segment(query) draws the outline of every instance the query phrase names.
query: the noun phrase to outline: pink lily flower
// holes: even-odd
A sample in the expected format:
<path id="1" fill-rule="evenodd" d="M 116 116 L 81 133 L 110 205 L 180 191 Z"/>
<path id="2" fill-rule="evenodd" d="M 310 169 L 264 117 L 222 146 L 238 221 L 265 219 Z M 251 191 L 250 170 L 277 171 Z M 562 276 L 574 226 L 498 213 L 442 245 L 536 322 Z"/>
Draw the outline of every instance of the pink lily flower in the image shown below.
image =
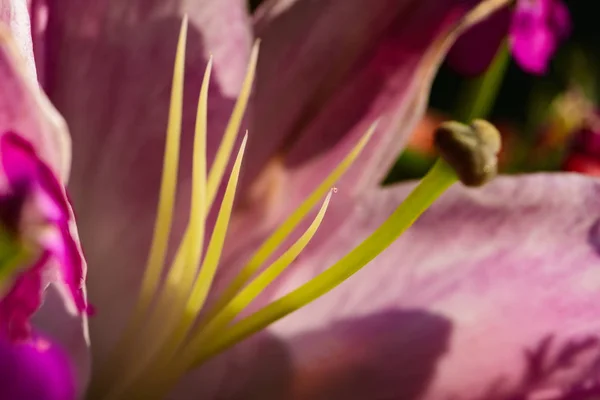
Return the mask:
<path id="1" fill-rule="evenodd" d="M 31 8 L 33 38 L 38 76 L 50 100 L 67 121 L 74 146 L 69 188 L 89 269 L 86 283 L 90 301 L 98 311 L 89 320 L 89 339 L 86 330 L 86 310 L 74 309 L 50 287 L 32 325 L 58 350 L 29 357 L 39 346 L 21 349 L 2 342 L 0 360 L 18 360 L 27 378 L 34 366 L 67 375 L 61 356 L 67 355 L 74 371 L 75 388 L 81 398 L 285 399 L 575 399 L 597 393 L 599 350 L 598 330 L 600 181 L 575 174 L 545 174 L 497 179 L 481 190 L 453 186 L 416 221 L 405 216 L 434 200 L 443 190 L 439 181 L 425 180 L 415 196 L 410 183 L 380 189 L 379 184 L 423 112 L 432 76 L 455 36 L 505 1 L 428 1 L 390 0 L 364 8 L 364 2 L 267 1 L 251 20 L 242 2 L 82 2 L 57 0 Z M 52 171 L 58 183 L 66 184 L 69 169 L 61 167 L 70 155 L 55 152 L 67 130 L 44 131 L 53 119 L 36 103 L 18 103 L 2 92 L 0 115 L 21 116 L 1 123 L 0 132 L 14 131 L 31 146 L 30 159 Z M 271 285 L 247 285 L 261 290 L 221 302 L 222 296 L 256 249 L 317 186 L 325 188 L 312 204 L 324 203 L 293 235 L 279 234 L 284 249 L 268 253 L 262 262 L 286 267 Z M 44 97 L 2 41 L 1 80 L 21 90 L 24 99 Z M 220 267 L 207 280 L 182 279 L 178 259 L 193 260 L 205 252 L 202 264 Z M 184 308 L 160 306 L 186 303 L 191 284 L 209 282 L 202 295 L 203 313 L 186 316 Z M 164 284 L 144 296 L 149 264 L 171 266 L 157 275 Z M 248 140 L 234 136 L 242 125 L 243 103 L 229 120 L 236 99 L 248 100 Z M 327 176 L 349 158 L 355 158 L 332 194 Z M 346 281 L 305 307 L 287 315 L 337 279 Z M 257 52 L 252 47 L 254 35 L 262 39 L 252 98 L 249 94 Z M 184 342 L 171 341 L 185 319 L 185 328 L 199 334 Z M 401 203 L 410 205 L 382 229 L 377 229 Z M 345 256 L 360 243 L 355 256 L 386 250 L 373 260 Z M 231 213 L 232 190 L 241 171 L 238 200 Z M 212 195 L 217 211 L 210 215 L 203 206 Z M 412 226 L 394 242 L 396 225 Z M 147 263 L 148 252 L 159 252 L 158 263 Z M 217 156 L 239 151 L 234 163 Z M 212 79 L 203 78 L 212 53 Z M 73 232 L 62 241 L 79 243 Z M 90 380 L 87 348 L 93 359 Z M 286 317 L 263 330 L 276 316 Z M 364 135 L 379 117 L 376 130 Z"/>
<path id="2" fill-rule="evenodd" d="M 541 75 L 547 72 L 550 61 L 555 53 L 571 32 L 571 19 L 566 5 L 560 0 L 518 0 L 513 10 L 506 9 L 498 13 L 487 21 L 474 27 L 459 39 L 448 56 L 448 62 L 455 70 L 466 75 L 479 75 L 488 67 L 503 41 L 507 39 L 510 52 L 516 62 L 523 70 L 536 75 Z"/>

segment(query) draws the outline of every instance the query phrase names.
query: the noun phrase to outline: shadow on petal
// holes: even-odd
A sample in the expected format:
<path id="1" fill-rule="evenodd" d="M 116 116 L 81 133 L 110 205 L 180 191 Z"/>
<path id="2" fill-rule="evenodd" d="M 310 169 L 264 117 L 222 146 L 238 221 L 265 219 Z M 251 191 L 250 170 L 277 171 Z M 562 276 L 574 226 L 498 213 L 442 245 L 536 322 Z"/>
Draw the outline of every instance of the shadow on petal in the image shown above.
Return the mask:
<path id="1" fill-rule="evenodd" d="M 554 334 L 548 334 L 529 349 L 524 350 L 523 354 L 527 367 L 524 372 L 521 383 L 516 388 L 508 383 L 508 379 L 500 378 L 490 385 L 485 394 L 476 400 L 525 400 L 538 399 L 561 400 L 586 400 L 598 398 L 600 394 L 600 341 L 598 336 L 587 335 L 576 337 L 560 342 Z M 459 399 L 472 399 L 467 395 Z"/>
<path id="2" fill-rule="evenodd" d="M 589 243 L 599 256 L 600 254 L 600 217 L 593 225 L 590 229 L 589 231 L 588 240 Z"/>
<path id="3" fill-rule="evenodd" d="M 452 328 L 450 321 L 434 314 L 419 310 L 389 310 L 358 318 L 344 320 L 332 324 L 330 328 L 301 335 L 292 339 L 291 345 L 295 354 L 294 376 L 291 399 L 371 399 L 375 400 L 394 399 L 418 399 L 426 390 L 435 373 L 437 363 L 446 352 Z"/>
<path id="4" fill-rule="evenodd" d="M 170 399 L 266 400 L 292 399 L 297 400 L 354 399 L 389 400 L 396 399 L 411 400 L 420 398 L 434 376 L 437 363 L 446 352 L 452 326 L 448 320 L 434 314 L 418 310 L 390 310 L 356 318 L 346 319 L 332 323 L 328 328 L 310 331 L 289 337 L 277 335 L 277 329 L 265 331 L 241 343 L 222 355 L 189 374 L 171 395 Z"/>
<path id="5" fill-rule="evenodd" d="M 234 347 L 230 350 L 185 376 L 169 397 L 170 400 L 216 399 L 221 400 L 272 400 L 288 398 L 293 375 L 291 354 L 287 342 L 265 330 Z"/>

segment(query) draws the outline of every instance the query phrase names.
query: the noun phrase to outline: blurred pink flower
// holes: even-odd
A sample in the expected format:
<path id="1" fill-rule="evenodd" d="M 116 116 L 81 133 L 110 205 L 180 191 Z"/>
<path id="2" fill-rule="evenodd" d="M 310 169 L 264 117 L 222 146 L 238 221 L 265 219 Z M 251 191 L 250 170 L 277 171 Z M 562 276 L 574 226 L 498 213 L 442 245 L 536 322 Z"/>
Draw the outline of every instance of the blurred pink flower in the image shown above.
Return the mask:
<path id="1" fill-rule="evenodd" d="M 475 26 L 464 34 L 456 43 L 448 56 L 448 64 L 458 72 L 471 76 L 480 74 L 488 67 L 499 48 L 502 41 L 507 38 L 510 51 L 514 59 L 522 69 L 533 74 L 542 74 L 546 73 L 549 62 L 561 43 L 567 38 L 571 30 L 571 23 L 568 9 L 561 0 L 518 0 L 514 10 L 506 9 L 496 14 L 489 19 Z"/>

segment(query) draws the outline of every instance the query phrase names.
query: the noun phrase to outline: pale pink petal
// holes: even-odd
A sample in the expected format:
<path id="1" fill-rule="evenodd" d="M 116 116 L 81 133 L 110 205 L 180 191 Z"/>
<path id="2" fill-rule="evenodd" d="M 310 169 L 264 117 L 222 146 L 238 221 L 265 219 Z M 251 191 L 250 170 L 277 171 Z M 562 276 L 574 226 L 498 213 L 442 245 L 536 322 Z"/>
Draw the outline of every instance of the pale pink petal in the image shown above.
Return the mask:
<path id="1" fill-rule="evenodd" d="M 34 79 L 36 78 L 36 72 L 34 60 L 30 21 L 28 9 L 28 1 L 24 0 L 0 0 L 0 23 L 4 24 L 14 37 L 15 43 L 22 57 L 24 58 L 27 65 L 25 73 Z"/>
<path id="2" fill-rule="evenodd" d="M 78 241 L 73 215 L 63 187 L 47 165 L 38 158 L 31 144 L 17 134 L 9 132 L 0 136 L 0 172 L 8 185 L 0 194 L 0 225 L 33 252 L 31 265 L 23 265 L 8 283 L 7 291 L 0 300 L 0 336 L 2 340 L 17 343 L 32 341 L 32 325 L 55 339 L 68 351 L 77 370 L 79 389 L 82 389 L 89 373 L 89 359 L 87 351 L 86 315 L 88 308 L 85 293 L 85 264 Z M 60 299 L 48 301 L 46 290 L 50 287 L 61 295 Z M 31 318 L 38 313 L 38 323 L 31 323 Z M 60 334 L 56 335 L 55 326 L 60 325 Z"/>
<path id="3" fill-rule="evenodd" d="M 23 47 L 18 40 L 19 36 L 13 37 L 13 33 L 0 24 L 0 135 L 10 131 L 17 132 L 33 144 L 35 149 L 41 157 L 64 182 L 68 178 L 71 157 L 70 148 L 70 140 L 66 126 L 63 119 L 52 106 L 37 84 L 34 78 L 33 59 L 18 49 Z M 26 10 L 24 17 L 27 17 Z"/>
<path id="4" fill-rule="evenodd" d="M 221 378 L 230 395 L 218 398 L 241 399 L 250 392 L 258 398 L 323 399 L 453 399 L 462 400 L 495 399 L 580 399 L 572 393 L 598 393 L 600 350 L 600 203 L 600 181 L 572 174 L 558 174 L 500 178 L 479 191 L 455 186 L 382 255 L 329 294 L 280 321 L 264 334 L 274 338 L 260 352 L 260 362 L 245 364 L 244 354 L 255 354 L 252 340 L 235 348 L 205 370 L 229 367 Z M 334 198 L 330 209 L 343 208 L 326 217 L 327 224 L 339 224 L 336 232 L 325 231 L 298 261 L 292 274 L 277 285 L 277 295 L 281 295 L 330 265 L 370 233 L 404 199 L 410 188 L 404 185 L 366 194 L 354 203 Z M 260 367 L 281 372 L 271 384 L 279 388 L 275 396 L 245 391 L 240 371 L 252 368 L 252 376 L 261 377 Z"/>

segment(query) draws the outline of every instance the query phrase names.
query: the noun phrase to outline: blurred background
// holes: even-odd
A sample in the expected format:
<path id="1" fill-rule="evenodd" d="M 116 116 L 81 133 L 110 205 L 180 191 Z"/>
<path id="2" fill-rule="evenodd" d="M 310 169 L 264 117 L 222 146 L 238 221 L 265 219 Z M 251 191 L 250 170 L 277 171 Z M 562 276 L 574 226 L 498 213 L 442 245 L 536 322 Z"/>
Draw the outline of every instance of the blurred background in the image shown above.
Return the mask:
<path id="1" fill-rule="evenodd" d="M 564 0 L 571 17 L 571 31 L 567 38 L 559 44 L 544 74 L 534 74 L 524 71 L 507 52 L 502 61 L 496 55 L 497 69 L 469 77 L 457 72 L 455 67 L 447 62 L 443 65 L 433 85 L 429 111 L 412 136 L 410 143 L 388 176 L 386 183 L 418 178 L 425 174 L 436 158 L 431 145 L 431 132 L 440 121 L 451 119 L 461 120 L 465 113 L 457 105 L 468 103 L 467 99 L 484 84 L 493 95 L 486 112 L 487 118 L 499 128 L 503 137 L 503 152 L 500 158 L 500 173 L 510 173 L 562 170 L 600 176 L 600 136 L 595 114 L 600 92 L 600 61 L 598 57 L 600 42 L 600 25 L 595 14 L 590 12 L 589 1 Z M 250 0 L 249 4 L 253 10 L 261 0 Z"/>

